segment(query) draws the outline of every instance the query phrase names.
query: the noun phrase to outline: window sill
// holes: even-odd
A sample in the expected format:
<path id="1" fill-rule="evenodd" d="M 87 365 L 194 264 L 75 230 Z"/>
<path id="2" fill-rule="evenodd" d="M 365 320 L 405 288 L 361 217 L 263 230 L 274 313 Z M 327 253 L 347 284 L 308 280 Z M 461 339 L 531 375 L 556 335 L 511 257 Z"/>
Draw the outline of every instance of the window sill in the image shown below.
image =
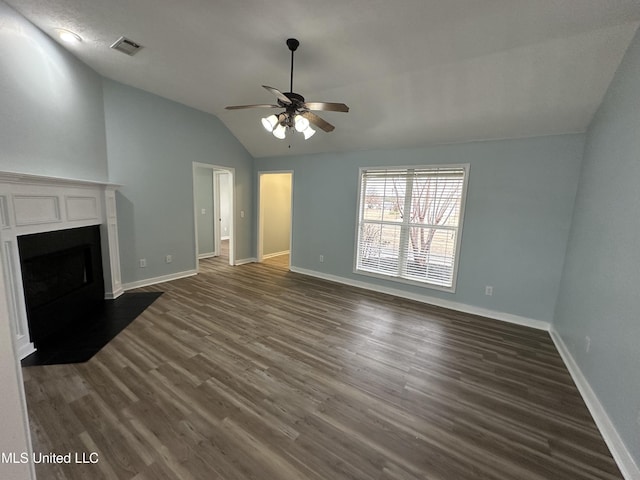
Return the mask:
<path id="1" fill-rule="evenodd" d="M 380 274 L 363 270 L 356 269 L 352 270 L 354 274 L 375 278 L 384 280 L 395 283 L 399 283 L 416 286 L 427 289 L 440 291 L 448 293 L 455 293 L 455 282 L 452 287 L 440 286 L 440 285 L 423 282 L 387 275 Z"/>

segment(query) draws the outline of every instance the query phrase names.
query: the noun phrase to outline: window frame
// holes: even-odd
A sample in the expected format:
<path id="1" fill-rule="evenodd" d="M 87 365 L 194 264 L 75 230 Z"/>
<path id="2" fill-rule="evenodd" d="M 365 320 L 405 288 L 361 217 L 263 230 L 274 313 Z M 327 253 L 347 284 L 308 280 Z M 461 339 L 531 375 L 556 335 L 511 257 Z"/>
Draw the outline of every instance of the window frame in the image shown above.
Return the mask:
<path id="1" fill-rule="evenodd" d="M 460 260 L 460 255 L 463 232 L 470 167 L 469 163 L 461 164 L 442 164 L 398 166 L 380 166 L 360 167 L 358 175 L 358 191 L 355 230 L 354 246 L 353 273 L 394 282 L 417 286 L 424 288 L 451 293 L 456 293 L 457 282 Z M 363 175 L 367 172 L 382 172 L 386 170 L 391 170 L 395 171 L 415 169 L 440 169 L 458 168 L 463 170 L 464 177 L 460 199 L 459 222 L 457 227 L 439 226 L 435 228 L 448 229 L 457 229 L 451 287 L 444 286 L 433 283 L 401 277 L 400 274 L 392 275 L 358 269 L 358 251 L 363 211 Z M 403 257 L 402 252 L 398 252 L 398 258 Z M 405 222 L 395 224 L 401 227 Z M 405 201 L 407 196 L 405 192 Z"/>

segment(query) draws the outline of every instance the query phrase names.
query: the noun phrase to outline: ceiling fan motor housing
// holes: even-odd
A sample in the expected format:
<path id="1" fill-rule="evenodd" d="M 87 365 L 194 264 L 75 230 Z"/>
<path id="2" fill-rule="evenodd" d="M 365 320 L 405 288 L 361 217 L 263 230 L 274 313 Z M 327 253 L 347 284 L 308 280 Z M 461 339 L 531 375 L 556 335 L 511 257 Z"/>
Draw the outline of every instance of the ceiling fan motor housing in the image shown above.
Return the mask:
<path id="1" fill-rule="evenodd" d="M 283 92 L 284 95 L 292 101 L 288 104 L 279 99 L 277 99 L 278 104 L 284 108 L 290 109 L 292 108 L 297 110 L 305 101 L 303 96 L 293 92 Z"/>

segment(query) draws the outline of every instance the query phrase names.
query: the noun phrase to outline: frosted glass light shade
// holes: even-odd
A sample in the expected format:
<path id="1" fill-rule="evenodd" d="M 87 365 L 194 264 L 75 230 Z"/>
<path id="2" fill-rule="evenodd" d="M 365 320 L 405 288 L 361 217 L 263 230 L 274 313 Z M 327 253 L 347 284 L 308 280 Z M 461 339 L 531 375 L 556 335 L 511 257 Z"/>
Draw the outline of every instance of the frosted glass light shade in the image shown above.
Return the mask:
<path id="1" fill-rule="evenodd" d="M 278 119 L 276 115 L 271 115 L 267 117 L 261 119 L 263 127 L 268 131 L 271 133 L 278 122 Z"/>
<path id="2" fill-rule="evenodd" d="M 312 137 L 316 132 L 316 131 L 309 126 L 303 131 L 303 132 L 305 140 L 306 140 Z"/>
<path id="3" fill-rule="evenodd" d="M 296 115 L 295 118 L 295 129 L 299 132 L 304 132 L 309 126 L 309 121 L 304 117 L 300 115 Z"/>
<path id="4" fill-rule="evenodd" d="M 286 136 L 286 128 L 282 124 L 278 124 L 273 130 L 273 134 L 276 138 L 280 139 L 284 139 Z"/>

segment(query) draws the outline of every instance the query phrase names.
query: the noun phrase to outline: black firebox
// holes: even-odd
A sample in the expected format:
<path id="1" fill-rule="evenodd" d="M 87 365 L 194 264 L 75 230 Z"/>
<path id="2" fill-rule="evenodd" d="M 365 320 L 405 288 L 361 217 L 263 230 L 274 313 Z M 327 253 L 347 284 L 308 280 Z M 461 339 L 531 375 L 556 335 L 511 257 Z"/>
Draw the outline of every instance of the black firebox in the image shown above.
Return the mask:
<path id="1" fill-rule="evenodd" d="M 56 334 L 72 323 L 91 318 L 91 313 L 104 305 L 104 286 L 99 225 L 77 228 L 20 236 L 18 240 L 23 283 L 31 340 L 37 348 L 45 347 L 48 340 L 54 338 Z"/>

